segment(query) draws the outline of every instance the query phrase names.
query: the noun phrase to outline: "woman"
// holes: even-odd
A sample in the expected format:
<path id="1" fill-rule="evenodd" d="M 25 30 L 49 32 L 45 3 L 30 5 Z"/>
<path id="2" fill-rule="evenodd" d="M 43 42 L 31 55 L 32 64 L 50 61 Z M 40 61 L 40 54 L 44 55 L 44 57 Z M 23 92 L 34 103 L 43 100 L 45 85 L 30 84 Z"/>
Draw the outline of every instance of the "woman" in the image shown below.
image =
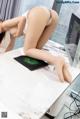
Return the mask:
<path id="1" fill-rule="evenodd" d="M 7 32 L 1 30 L 1 29 L 0 30 L 1 31 L 0 34 L 0 53 L 3 53 L 12 49 L 14 45 L 15 41 L 13 35 L 11 35 L 9 31 L 5 31 Z M 2 26 L 2 23 L 4 22 L 0 21 L 0 26 Z M 0 27 L 1 28 L 3 28 L 1 27 Z"/>
<path id="2" fill-rule="evenodd" d="M 63 81 L 65 80 L 69 82 L 71 81 L 71 76 L 68 70 L 68 68 L 63 58 L 59 56 L 54 56 L 48 52 L 44 50 L 42 50 L 42 48 L 46 42 L 47 42 L 49 38 L 55 29 L 56 25 L 57 25 L 58 17 L 57 13 L 53 10 L 49 10 L 45 7 L 35 7 L 31 9 L 22 16 L 12 19 L 5 21 L 0 24 L 0 32 L 4 32 L 9 31 L 11 35 L 14 39 L 19 36 L 24 35 L 25 39 L 24 44 L 24 51 L 25 55 L 38 59 L 45 61 L 46 61 L 50 64 L 55 65 L 56 69 L 57 69 L 58 75 L 61 81 Z"/>

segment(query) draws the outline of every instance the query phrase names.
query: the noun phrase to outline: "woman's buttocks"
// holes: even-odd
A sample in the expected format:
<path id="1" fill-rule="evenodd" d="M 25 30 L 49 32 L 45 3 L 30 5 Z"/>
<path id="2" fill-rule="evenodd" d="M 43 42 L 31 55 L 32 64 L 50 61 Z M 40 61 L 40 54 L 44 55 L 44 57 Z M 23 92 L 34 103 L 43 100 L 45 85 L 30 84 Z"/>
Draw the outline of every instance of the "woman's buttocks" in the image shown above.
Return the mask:
<path id="1" fill-rule="evenodd" d="M 47 24 L 50 17 L 50 12 L 46 7 L 40 6 L 36 6 L 38 7 L 35 7 L 30 10 L 29 17 L 36 17 L 40 19 L 40 22 L 44 22 L 44 20 L 46 24 Z"/>
<path id="2" fill-rule="evenodd" d="M 28 25 L 30 25 L 30 23 L 34 22 L 35 26 L 36 25 L 44 24 L 44 26 L 48 26 L 47 25 L 50 19 L 50 9 L 49 11 L 46 7 L 40 6 L 36 6 L 38 7 L 31 8 L 28 12 L 26 16 L 26 22 L 25 27 L 23 32 L 25 35 L 26 31 L 27 33 Z M 35 23 L 36 23 L 36 24 L 35 25 Z"/>

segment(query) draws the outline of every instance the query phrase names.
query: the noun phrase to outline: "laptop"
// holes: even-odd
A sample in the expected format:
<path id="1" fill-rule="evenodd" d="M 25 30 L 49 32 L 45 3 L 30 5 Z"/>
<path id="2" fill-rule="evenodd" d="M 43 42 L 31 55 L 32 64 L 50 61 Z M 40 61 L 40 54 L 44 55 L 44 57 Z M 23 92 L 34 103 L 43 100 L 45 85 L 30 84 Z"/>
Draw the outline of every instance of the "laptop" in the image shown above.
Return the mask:
<path id="1" fill-rule="evenodd" d="M 80 18 L 79 18 L 74 14 L 72 13 L 70 21 L 68 30 L 65 41 L 65 48 L 67 52 L 71 65 L 74 65 L 75 55 L 76 57 L 77 48 L 77 46 L 79 50 L 79 46 L 78 46 L 80 43 L 79 44 L 80 36 Z"/>

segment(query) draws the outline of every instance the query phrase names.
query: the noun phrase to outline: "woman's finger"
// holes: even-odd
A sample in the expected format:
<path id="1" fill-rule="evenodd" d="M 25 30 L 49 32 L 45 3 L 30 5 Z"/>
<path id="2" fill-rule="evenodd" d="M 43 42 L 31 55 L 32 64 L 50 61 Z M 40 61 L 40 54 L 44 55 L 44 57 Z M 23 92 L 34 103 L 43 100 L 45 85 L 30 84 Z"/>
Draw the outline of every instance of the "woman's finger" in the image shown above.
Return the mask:
<path id="1" fill-rule="evenodd" d="M 70 84 L 72 81 L 72 77 L 68 69 L 68 65 L 65 64 L 63 68 L 63 73 L 65 81 L 69 82 Z"/>
<path id="2" fill-rule="evenodd" d="M 64 82 L 63 71 L 62 72 L 63 66 L 61 66 L 60 64 L 56 66 L 56 68 L 59 78 L 62 82 Z"/>

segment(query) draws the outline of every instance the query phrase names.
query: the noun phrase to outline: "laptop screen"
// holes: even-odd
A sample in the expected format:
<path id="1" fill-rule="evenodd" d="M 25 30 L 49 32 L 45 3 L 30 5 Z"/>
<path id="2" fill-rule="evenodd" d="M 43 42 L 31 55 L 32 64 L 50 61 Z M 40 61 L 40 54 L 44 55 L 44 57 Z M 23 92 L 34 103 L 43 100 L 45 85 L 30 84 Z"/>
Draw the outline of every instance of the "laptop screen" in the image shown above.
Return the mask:
<path id="1" fill-rule="evenodd" d="M 66 47 L 70 56 L 72 61 L 74 61 L 75 56 L 77 48 L 79 42 L 80 36 L 80 18 L 79 18 L 75 15 L 72 13 L 72 15 L 70 21 L 69 27 L 66 38 Z"/>

